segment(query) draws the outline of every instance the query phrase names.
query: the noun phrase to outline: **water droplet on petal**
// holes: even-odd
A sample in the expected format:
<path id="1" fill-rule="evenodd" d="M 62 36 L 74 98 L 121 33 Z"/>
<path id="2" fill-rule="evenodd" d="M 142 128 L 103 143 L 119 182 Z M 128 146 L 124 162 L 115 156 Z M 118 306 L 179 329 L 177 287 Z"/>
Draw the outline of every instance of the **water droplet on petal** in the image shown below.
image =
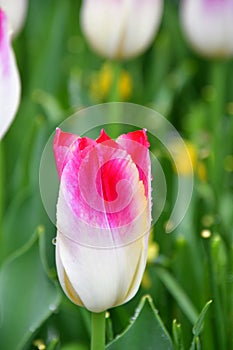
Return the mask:
<path id="1" fill-rule="evenodd" d="M 52 240 L 52 244 L 55 245 L 56 245 L 57 240 L 55 236 Z"/>

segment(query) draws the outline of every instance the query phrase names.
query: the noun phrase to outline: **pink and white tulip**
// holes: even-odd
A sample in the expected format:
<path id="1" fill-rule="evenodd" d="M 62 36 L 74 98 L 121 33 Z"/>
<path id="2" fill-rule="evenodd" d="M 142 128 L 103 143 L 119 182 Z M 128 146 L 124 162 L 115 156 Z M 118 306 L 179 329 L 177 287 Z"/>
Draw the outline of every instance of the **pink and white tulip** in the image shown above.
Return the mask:
<path id="1" fill-rule="evenodd" d="M 64 292 L 75 304 L 83 306 L 93 312 L 100 312 L 112 307 L 125 303 L 135 295 L 140 285 L 146 262 L 148 238 L 151 222 L 151 177 L 149 151 L 149 145 L 145 130 L 141 130 L 121 135 L 115 142 L 102 130 L 97 141 L 86 137 L 81 138 L 76 135 L 63 132 L 57 129 L 54 141 L 54 152 L 60 184 L 57 206 L 57 220 L 56 261 L 59 279 Z"/>
<path id="2" fill-rule="evenodd" d="M 11 46 L 11 42 L 7 20 L 6 15 L 0 7 L 0 139 L 3 137 L 12 122 L 17 111 L 20 99 L 20 80 L 18 71 L 15 59 L 14 53 Z"/>
<path id="3" fill-rule="evenodd" d="M 7 16 L 9 20 L 9 25 L 12 31 L 12 33 L 13 37 L 18 36 L 17 35 L 21 30 L 25 22 L 28 6 L 28 0 L 0 0 L 0 7 L 3 9 Z"/>
<path id="4" fill-rule="evenodd" d="M 233 0 L 182 0 L 181 7 L 181 20 L 184 32 L 188 40 L 195 50 L 206 57 L 221 58 L 233 57 Z"/>
<path id="5" fill-rule="evenodd" d="M 152 42 L 158 29 L 161 19 L 163 7 L 163 0 L 84 0 L 81 12 L 81 25 L 84 33 L 91 47 L 100 54 L 105 57 L 117 59 L 131 58 L 142 53 Z"/>

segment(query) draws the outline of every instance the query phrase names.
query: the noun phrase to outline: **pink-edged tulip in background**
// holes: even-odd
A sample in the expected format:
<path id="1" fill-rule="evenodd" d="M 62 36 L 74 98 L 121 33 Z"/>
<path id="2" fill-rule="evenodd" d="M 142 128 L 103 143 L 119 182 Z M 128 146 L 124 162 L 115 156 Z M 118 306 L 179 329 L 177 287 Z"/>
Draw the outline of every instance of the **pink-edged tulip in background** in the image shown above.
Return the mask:
<path id="1" fill-rule="evenodd" d="M 21 30 L 25 22 L 28 6 L 28 0 L 0 0 L 0 7 L 3 9 L 7 16 L 9 21 L 9 25 L 12 32 L 12 36 L 15 37 Z"/>
<path id="2" fill-rule="evenodd" d="M 7 18 L 5 14 L 0 7 L 0 139 L 3 137 L 12 122 L 17 111 L 20 99 L 20 80 L 15 58 L 14 53 L 11 46 L 11 41 L 8 24 Z"/>
<path id="3" fill-rule="evenodd" d="M 151 168 L 149 154 L 149 144 L 145 130 L 140 130 L 121 135 L 114 141 L 102 130 L 98 139 L 94 140 L 61 131 L 57 128 L 54 143 L 54 152 L 60 184 L 57 208 L 56 262 L 59 280 L 65 293 L 75 304 L 83 306 L 93 312 L 101 312 L 109 308 L 125 303 L 135 295 L 140 285 L 146 262 L 148 238 L 151 222 Z"/>
<path id="4" fill-rule="evenodd" d="M 188 40 L 195 50 L 206 57 L 221 58 L 233 57 L 233 0 L 181 0 L 181 21 L 184 33 Z"/>
<path id="5" fill-rule="evenodd" d="M 119 59 L 130 58 L 143 52 L 150 45 L 154 38 L 158 29 L 161 20 L 163 7 L 163 0 L 84 0 L 81 10 L 81 16 L 80 20 L 84 35 L 92 48 L 98 53 L 107 58 Z"/>

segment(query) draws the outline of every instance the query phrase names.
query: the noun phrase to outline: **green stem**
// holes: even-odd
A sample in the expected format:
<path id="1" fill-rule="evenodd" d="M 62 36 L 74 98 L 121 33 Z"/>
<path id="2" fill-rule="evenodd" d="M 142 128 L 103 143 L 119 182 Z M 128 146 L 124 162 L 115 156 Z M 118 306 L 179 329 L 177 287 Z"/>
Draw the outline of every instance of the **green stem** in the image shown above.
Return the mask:
<path id="1" fill-rule="evenodd" d="M 227 326 L 227 337 L 228 341 L 227 345 L 229 349 L 233 348 L 232 326 L 233 322 L 233 279 L 229 277 L 229 279 L 227 285 L 228 297 L 228 301 L 226 305 L 228 312 L 227 321 L 228 319 Z M 228 267 L 227 274 L 228 276 L 232 276 L 233 264 L 233 245 L 232 245 L 229 252 L 228 259 Z"/>
<path id="2" fill-rule="evenodd" d="M 213 156 L 211 168 L 211 175 L 214 188 L 216 196 L 216 202 L 218 202 L 218 198 L 222 188 L 223 168 L 224 167 L 219 165 L 222 163 L 223 153 L 222 134 L 221 132 L 223 125 L 223 119 L 226 100 L 225 101 L 226 93 L 226 83 L 227 65 L 226 61 L 213 61 L 211 67 L 210 77 L 211 83 L 214 89 L 215 93 L 210 109 L 209 122 L 210 120 L 210 126 L 212 129 L 212 136 L 211 149 Z"/>
<path id="3" fill-rule="evenodd" d="M 3 144 L 1 140 L 0 142 L 0 239 L 1 241 L 2 233 L 2 224 L 1 226 L 3 216 L 4 208 L 4 199 L 5 201 L 4 194 L 5 194 L 4 187 L 4 155 Z"/>
<path id="4" fill-rule="evenodd" d="M 120 104 L 116 103 L 118 102 L 122 102 L 120 100 L 119 89 L 119 85 L 121 70 L 121 63 L 117 61 L 113 61 L 112 63 L 113 69 L 113 76 L 111 89 L 109 93 L 108 100 L 107 102 L 114 102 L 110 108 L 110 122 L 114 123 L 114 128 L 112 128 L 112 132 L 111 136 L 114 138 L 115 136 L 115 138 L 119 136 L 121 132 L 121 124 L 120 126 L 121 120 L 120 114 L 121 109 Z"/>
<path id="5" fill-rule="evenodd" d="M 105 312 L 101 312 L 103 313 L 92 313 L 91 330 L 92 328 L 91 339 L 91 350 L 104 350 L 105 348 Z"/>
<path id="6" fill-rule="evenodd" d="M 120 102 L 119 89 L 119 85 L 121 69 L 121 63 L 117 62 L 119 61 L 114 61 L 112 62 L 113 70 L 113 76 L 111 89 L 109 95 L 108 102 Z"/>
<path id="7" fill-rule="evenodd" d="M 224 113 L 225 98 L 226 86 L 226 67 L 227 63 L 224 61 L 213 61 L 211 67 L 211 82 L 214 88 L 215 92 L 215 96 L 212 103 L 212 111 L 211 120 L 213 121 L 213 125 L 215 132 L 219 123 L 220 123 Z"/>
<path id="8" fill-rule="evenodd" d="M 208 262 L 209 278 L 213 301 L 214 314 L 215 314 L 213 322 L 214 330 L 215 335 L 216 333 L 216 348 L 219 349 L 226 349 L 225 344 L 226 346 L 225 328 L 224 323 L 225 325 L 223 314 L 223 310 L 218 287 L 216 281 L 216 277 L 215 264 L 212 251 L 211 244 L 212 239 L 210 238 L 209 238 L 205 240 L 205 245 Z"/>

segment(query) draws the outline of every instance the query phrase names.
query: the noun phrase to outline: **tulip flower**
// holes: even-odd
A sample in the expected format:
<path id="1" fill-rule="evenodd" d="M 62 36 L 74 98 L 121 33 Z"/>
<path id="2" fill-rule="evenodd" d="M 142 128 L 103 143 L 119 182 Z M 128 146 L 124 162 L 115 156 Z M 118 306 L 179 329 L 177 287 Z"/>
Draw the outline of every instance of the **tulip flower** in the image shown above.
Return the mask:
<path id="1" fill-rule="evenodd" d="M 12 49 L 6 16 L 0 7 L 0 139 L 1 139 L 9 127 L 12 122 L 17 110 L 19 104 L 20 96 L 20 81 L 14 54 Z"/>
<path id="2" fill-rule="evenodd" d="M 84 33 L 91 47 L 98 53 L 105 57 L 117 59 L 131 58 L 143 52 L 151 43 L 158 29 L 161 19 L 163 4 L 163 0 L 84 0 L 81 10 L 81 25 Z"/>
<path id="3" fill-rule="evenodd" d="M 94 140 L 86 137 L 81 138 L 76 135 L 63 132 L 57 129 L 54 141 L 54 152 L 60 183 L 57 210 L 56 262 L 59 280 L 66 295 L 76 304 L 82 306 L 95 313 L 99 313 L 109 308 L 125 303 L 133 297 L 139 288 L 145 267 L 146 262 L 148 238 L 151 222 L 151 175 L 147 135 L 145 129 L 121 135 L 115 142 L 102 130 L 98 139 Z"/>
<path id="4" fill-rule="evenodd" d="M 233 53 L 233 0 L 183 0 L 181 4 L 181 20 L 185 35 L 195 50 L 207 57 L 222 58 L 232 57 Z"/>
<path id="5" fill-rule="evenodd" d="M 14 37 L 19 33 L 22 28 L 24 24 L 27 12 L 28 4 L 28 0 L 0 0 L 0 6 L 5 12 L 9 20 L 10 28 L 11 28 L 13 37 Z"/>

